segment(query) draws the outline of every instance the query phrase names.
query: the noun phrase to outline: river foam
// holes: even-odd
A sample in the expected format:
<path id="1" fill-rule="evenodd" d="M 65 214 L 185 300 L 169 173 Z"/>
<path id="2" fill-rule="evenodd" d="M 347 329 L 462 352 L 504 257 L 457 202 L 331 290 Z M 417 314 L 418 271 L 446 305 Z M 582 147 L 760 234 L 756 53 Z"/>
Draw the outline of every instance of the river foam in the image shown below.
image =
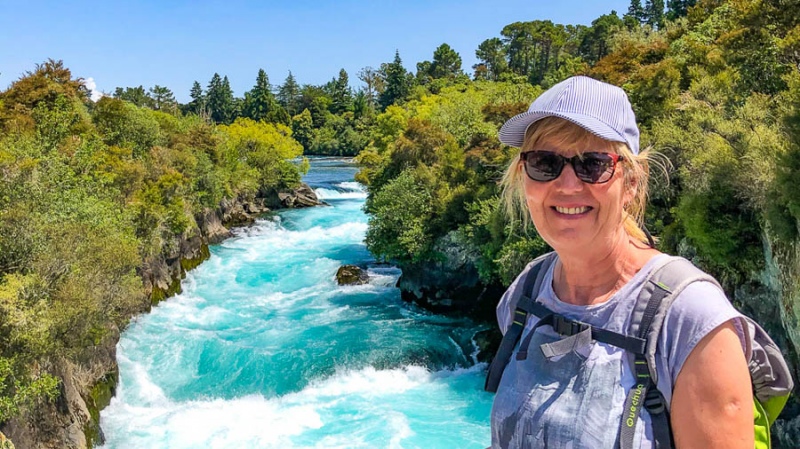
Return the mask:
<path id="1" fill-rule="evenodd" d="M 189 273 L 183 283 L 183 293 L 155 306 L 150 314 L 135 319 L 121 337 L 117 352 L 121 375 L 116 397 L 101 414 L 101 426 L 107 438 L 105 449 L 120 448 L 484 448 L 489 444 L 488 419 L 491 396 L 481 390 L 485 366 L 475 364 L 472 338 L 477 328 L 471 321 L 428 314 L 402 301 L 395 285 L 401 273 L 397 268 L 377 263 L 363 246 L 367 218 L 362 212 L 364 189 L 352 180 L 353 168 L 332 160 L 334 166 L 315 171 L 315 161 L 306 180 L 314 187 L 354 196 L 335 199 L 329 207 L 285 211 L 234 231 L 234 237 L 211 248 L 211 258 Z M 338 286 L 334 274 L 345 262 L 368 267 L 369 284 L 355 286 Z"/>

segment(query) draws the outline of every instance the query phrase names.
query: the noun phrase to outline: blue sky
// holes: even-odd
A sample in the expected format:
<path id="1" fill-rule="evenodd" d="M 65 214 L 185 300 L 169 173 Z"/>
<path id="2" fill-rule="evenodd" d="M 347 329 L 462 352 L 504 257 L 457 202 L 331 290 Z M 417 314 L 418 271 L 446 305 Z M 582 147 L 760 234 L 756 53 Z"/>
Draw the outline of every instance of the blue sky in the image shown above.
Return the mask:
<path id="1" fill-rule="evenodd" d="M 471 74 L 471 66 L 476 62 L 475 49 L 485 39 L 498 36 L 504 26 L 512 22 L 546 19 L 565 24 L 589 24 L 597 17 L 615 10 L 621 15 L 627 10 L 629 0 L 600 2 L 587 0 L 501 0 L 315 1 L 153 1 L 105 2 L 55 1 L 0 1 L 0 90 L 47 58 L 62 59 L 75 76 L 93 80 L 97 91 L 112 92 L 116 86 L 165 85 L 174 91 L 179 101 L 188 101 L 188 92 L 195 79 L 205 88 L 215 71 L 228 76 L 236 95 L 240 96 L 253 85 L 259 68 L 265 69 L 273 84 L 283 83 L 290 69 L 300 84 L 322 84 L 337 75 L 341 67 L 348 71 L 353 86 L 359 86 L 356 73 L 365 66 L 379 67 L 382 62 L 391 62 L 397 48 L 406 67 L 413 71 L 420 60 L 431 60 L 434 48 L 446 42 L 462 56 L 464 70 Z"/>

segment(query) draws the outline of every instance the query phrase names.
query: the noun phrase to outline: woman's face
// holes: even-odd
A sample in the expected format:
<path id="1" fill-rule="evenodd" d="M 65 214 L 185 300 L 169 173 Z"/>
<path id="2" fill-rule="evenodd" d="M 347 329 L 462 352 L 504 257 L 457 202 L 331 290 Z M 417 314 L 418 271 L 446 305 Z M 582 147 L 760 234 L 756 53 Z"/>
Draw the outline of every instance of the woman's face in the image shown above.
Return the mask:
<path id="1" fill-rule="evenodd" d="M 560 176 L 554 180 L 546 182 L 533 181 L 524 172 L 523 161 L 518 168 L 522 171 L 524 189 L 529 212 L 537 230 L 544 240 L 558 252 L 569 251 L 589 251 L 593 248 L 608 248 L 625 235 L 624 224 L 624 205 L 631 200 L 633 196 L 630 188 L 625 188 L 623 165 L 619 162 L 610 181 L 600 184 L 589 184 L 578 179 L 571 164 L 566 164 Z M 569 148 L 544 139 L 532 149 L 552 151 L 569 158 L 579 153 L 574 147 Z M 615 152 L 611 143 L 598 139 L 590 148 L 582 148 L 583 151 Z"/>

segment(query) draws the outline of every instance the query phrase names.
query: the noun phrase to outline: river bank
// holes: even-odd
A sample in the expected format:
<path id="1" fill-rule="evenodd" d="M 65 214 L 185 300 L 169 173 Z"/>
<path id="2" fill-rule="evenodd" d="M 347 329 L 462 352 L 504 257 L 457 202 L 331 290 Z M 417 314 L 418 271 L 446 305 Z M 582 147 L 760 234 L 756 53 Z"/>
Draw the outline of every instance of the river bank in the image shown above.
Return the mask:
<path id="1" fill-rule="evenodd" d="M 56 360 L 50 370 L 60 381 L 58 396 L 53 402 L 41 404 L 4 424 L 0 430 L 18 449 L 46 447 L 77 449 L 90 448 L 105 441 L 99 422 L 99 412 L 108 404 L 115 393 L 119 375 L 116 349 L 121 330 L 110 324 L 97 344 L 88 347 L 76 358 Z M 219 243 L 232 235 L 231 228 L 250 225 L 259 217 L 272 211 L 286 208 L 311 207 L 321 204 L 311 188 L 304 184 L 294 190 L 263 192 L 252 198 L 239 197 L 223 200 L 216 210 L 207 209 L 196 215 L 194 225 L 186 232 L 163 242 L 161 252 L 143 261 L 140 272 L 143 284 L 143 293 L 137 310 L 128 318 L 133 319 L 139 314 L 149 312 L 152 306 L 181 291 L 181 281 L 187 273 L 209 257 L 209 245 Z"/>

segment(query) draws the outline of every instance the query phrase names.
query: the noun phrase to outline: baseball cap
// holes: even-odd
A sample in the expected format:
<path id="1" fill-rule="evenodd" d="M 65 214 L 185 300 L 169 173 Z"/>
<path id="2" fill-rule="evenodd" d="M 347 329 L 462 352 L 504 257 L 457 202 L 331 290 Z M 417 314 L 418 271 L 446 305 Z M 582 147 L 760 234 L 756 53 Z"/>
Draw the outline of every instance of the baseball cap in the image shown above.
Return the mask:
<path id="1" fill-rule="evenodd" d="M 639 132 L 634 113 L 626 93 L 619 87 L 584 76 L 574 76 L 558 83 L 543 93 L 533 101 L 528 110 L 509 119 L 499 131 L 499 140 L 506 145 L 520 148 L 524 141 L 526 131 L 533 123 L 546 117 L 559 117 L 574 123 L 600 138 L 611 141 L 626 143 L 634 154 L 639 154 Z"/>

